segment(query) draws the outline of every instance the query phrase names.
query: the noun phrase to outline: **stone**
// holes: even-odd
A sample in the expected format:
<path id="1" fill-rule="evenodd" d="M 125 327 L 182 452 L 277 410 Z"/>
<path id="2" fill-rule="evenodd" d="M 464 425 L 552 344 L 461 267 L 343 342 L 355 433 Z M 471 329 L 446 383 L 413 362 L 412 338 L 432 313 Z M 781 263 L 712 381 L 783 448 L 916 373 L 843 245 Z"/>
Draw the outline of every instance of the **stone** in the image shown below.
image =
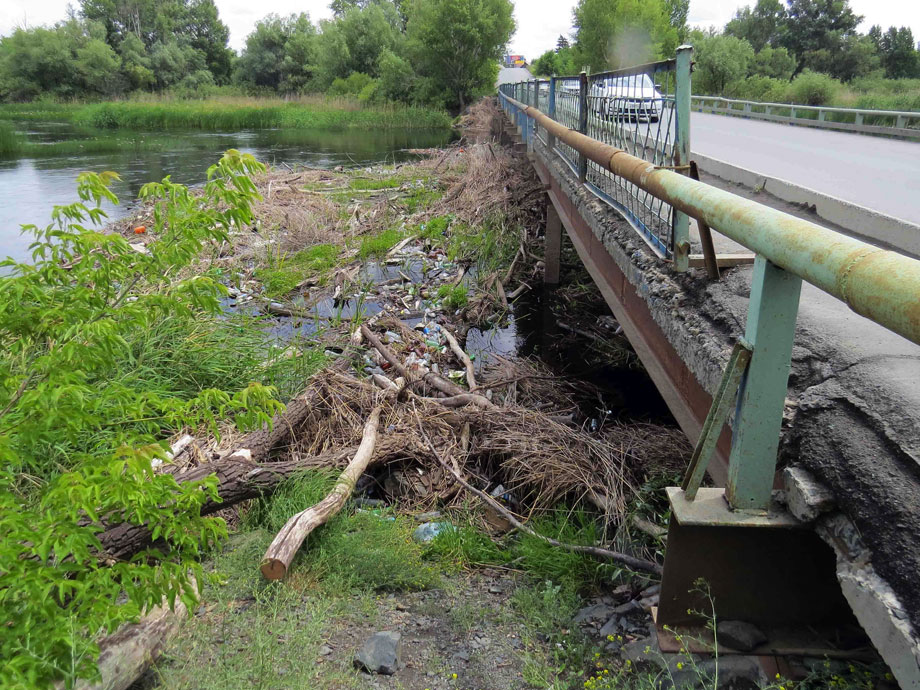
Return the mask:
<path id="1" fill-rule="evenodd" d="M 331 655 L 333 653 L 333 649 L 327 645 L 323 645 L 318 649 L 318 654 L 323 657 Z"/>
<path id="2" fill-rule="evenodd" d="M 624 630 L 638 626 L 644 628 L 648 615 L 638 601 L 633 600 L 612 609 L 610 617 L 601 629 L 599 633 L 602 638 L 622 632 Z"/>
<path id="3" fill-rule="evenodd" d="M 573 618 L 573 622 L 577 624 L 583 624 L 595 622 L 605 621 L 610 618 L 613 612 L 613 607 L 603 604 L 597 604 L 580 609 Z"/>
<path id="4" fill-rule="evenodd" d="M 355 655 L 354 664 L 358 669 L 364 669 L 369 672 L 392 676 L 400 668 L 400 643 L 401 635 L 394 631 L 383 631 L 375 634 L 366 641 L 359 652 Z"/>
<path id="5" fill-rule="evenodd" d="M 718 642 L 738 651 L 749 652 L 768 640 L 762 631 L 755 626 L 744 621 L 728 621 L 718 621 L 716 629 Z"/>

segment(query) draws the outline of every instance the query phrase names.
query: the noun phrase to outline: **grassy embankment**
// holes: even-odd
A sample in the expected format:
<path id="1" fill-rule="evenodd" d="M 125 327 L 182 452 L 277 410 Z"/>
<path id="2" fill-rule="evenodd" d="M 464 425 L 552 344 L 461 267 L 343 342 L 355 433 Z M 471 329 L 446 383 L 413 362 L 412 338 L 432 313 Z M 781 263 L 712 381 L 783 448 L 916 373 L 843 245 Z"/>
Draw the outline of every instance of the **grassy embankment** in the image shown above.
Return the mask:
<path id="1" fill-rule="evenodd" d="M 364 106 L 350 99 L 305 98 L 293 101 L 278 99 L 228 98 L 199 101 L 165 99 L 92 103 L 56 103 L 44 102 L 0 105 L 0 156 L 31 155 L 54 155 L 132 150 L 166 150 L 170 144 L 170 137 L 146 134 L 139 136 L 133 132 L 159 132 L 167 130 L 234 131 L 249 129 L 269 129 L 347 131 L 352 130 L 409 130 L 442 129 L 451 126 L 451 118 L 446 112 L 435 109 L 392 105 Z M 48 144 L 32 142 L 20 134 L 6 121 L 34 121 L 69 122 L 82 130 L 80 138 Z"/>

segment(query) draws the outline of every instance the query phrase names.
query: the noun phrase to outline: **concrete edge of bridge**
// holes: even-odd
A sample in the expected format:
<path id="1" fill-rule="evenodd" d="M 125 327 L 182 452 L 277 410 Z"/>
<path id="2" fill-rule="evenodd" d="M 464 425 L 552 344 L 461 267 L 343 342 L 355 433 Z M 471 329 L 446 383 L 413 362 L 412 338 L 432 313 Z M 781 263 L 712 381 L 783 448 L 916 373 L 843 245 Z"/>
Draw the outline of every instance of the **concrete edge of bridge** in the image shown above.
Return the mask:
<path id="1" fill-rule="evenodd" d="M 541 142 L 535 141 L 532 159 L 540 177 L 550 189 L 549 197 L 559 211 L 569 235 L 596 281 L 599 267 L 606 263 L 616 263 L 616 280 L 611 284 L 598 286 L 615 313 L 629 302 L 634 306 L 640 304 L 648 322 L 644 328 L 623 329 L 643 332 L 636 348 L 657 384 L 666 367 L 647 356 L 650 352 L 674 349 L 684 361 L 685 369 L 666 372 L 670 376 L 678 375 L 677 381 L 671 381 L 673 395 L 663 394 L 668 403 L 679 402 L 686 406 L 682 414 L 675 414 L 688 436 L 694 439 L 699 414 L 706 410 L 694 410 L 688 391 L 697 387 L 703 392 L 714 390 L 718 382 L 730 336 L 722 332 L 724 339 L 707 337 L 687 317 L 689 304 L 672 306 L 672 288 L 687 282 L 688 278 L 677 278 L 663 269 L 630 231 L 618 229 L 621 224 L 606 214 L 597 214 L 601 204 L 581 188 L 561 163 L 544 159 L 545 150 Z M 920 635 L 913 625 L 901 598 L 873 565 L 869 551 L 859 538 L 859 529 L 838 510 L 834 509 L 809 522 L 816 533 L 834 550 L 836 557 L 836 578 L 851 609 L 879 652 L 892 667 L 903 687 L 920 687 Z M 723 462 L 713 463 L 715 469 L 724 469 Z M 654 331 L 650 342 L 643 342 Z"/>
<path id="2" fill-rule="evenodd" d="M 785 180 L 753 171 L 722 160 L 699 154 L 693 152 L 692 157 L 697 163 L 701 171 L 727 182 L 740 185 L 748 189 L 765 192 L 782 201 L 812 209 L 819 218 L 835 225 L 843 231 L 865 241 L 915 257 L 920 259 L 920 225 L 878 212 L 874 210 Z"/>

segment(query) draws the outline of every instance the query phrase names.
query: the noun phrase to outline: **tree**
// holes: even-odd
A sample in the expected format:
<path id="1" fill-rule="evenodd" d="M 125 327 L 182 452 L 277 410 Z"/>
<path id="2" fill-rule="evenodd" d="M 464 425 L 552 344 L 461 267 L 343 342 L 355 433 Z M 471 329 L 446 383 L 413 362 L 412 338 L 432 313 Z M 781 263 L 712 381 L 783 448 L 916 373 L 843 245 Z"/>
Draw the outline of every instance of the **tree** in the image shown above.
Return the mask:
<path id="1" fill-rule="evenodd" d="M 833 55 L 840 50 L 845 39 L 855 33 L 856 28 L 863 18 L 853 13 L 848 0 L 788 0 L 787 18 L 781 42 L 797 59 L 795 74 L 801 72 L 808 63 L 810 53 L 826 49 L 829 55 Z"/>
<path id="2" fill-rule="evenodd" d="M 725 28 L 725 33 L 748 41 L 757 53 L 769 46 L 775 46 L 779 44 L 785 26 L 786 12 L 780 0 L 758 0 L 753 9 L 749 6 L 738 9 L 733 19 L 729 21 Z"/>
<path id="3" fill-rule="evenodd" d="M 805 68 L 815 72 L 824 73 L 842 81 L 850 81 L 856 78 L 868 76 L 879 70 L 881 66 L 881 61 L 875 45 L 870 37 L 851 34 L 842 39 L 833 51 L 825 48 L 807 53 L 805 61 Z"/>
<path id="4" fill-rule="evenodd" d="M 745 77 L 748 73 L 748 67 L 754 58 L 754 50 L 747 41 L 728 35 L 719 35 L 705 38 L 697 42 L 695 46 L 696 78 L 703 92 L 722 94 L 729 83 Z"/>
<path id="5" fill-rule="evenodd" d="M 554 76 L 573 75 L 578 71 L 573 57 L 571 47 L 559 50 L 550 50 L 545 52 L 532 63 L 530 69 L 533 74 L 539 76 Z"/>
<path id="6" fill-rule="evenodd" d="M 384 50 L 380 57 L 378 66 L 380 95 L 386 100 L 395 101 L 411 102 L 415 94 L 417 76 L 410 62 L 389 50 Z"/>
<path id="7" fill-rule="evenodd" d="M 324 91 L 337 78 L 345 79 L 353 71 L 377 77 L 379 58 L 386 49 L 399 54 L 403 52 L 403 36 L 401 30 L 401 19 L 395 5 L 391 2 L 381 0 L 362 7 L 353 7 L 346 9 L 341 17 L 333 21 L 325 20 L 321 22 L 316 47 L 316 86 Z"/>
<path id="8" fill-rule="evenodd" d="M 796 65 L 795 58 L 788 53 L 787 49 L 783 47 L 773 48 L 766 46 L 755 54 L 750 67 L 751 75 L 768 77 L 787 81 L 791 79 Z"/>
<path id="9" fill-rule="evenodd" d="M 557 40 L 556 49 L 556 53 L 564 49 L 568 49 L 570 46 L 568 39 L 564 35 L 560 34 Z"/>
<path id="10" fill-rule="evenodd" d="M 473 97 L 494 88 L 498 62 L 514 30 L 513 7 L 510 0 L 412 0 L 407 28 L 410 49 L 418 73 L 426 75 L 430 91 L 441 93 L 449 104 L 462 110 Z"/>
<path id="11" fill-rule="evenodd" d="M 872 27 L 876 32 L 873 36 L 870 32 L 873 41 L 877 47 L 887 78 L 908 78 L 920 76 L 920 54 L 915 48 L 915 42 L 910 28 L 906 27 L 897 28 L 892 26 L 882 35 L 880 27 Z"/>
<path id="12" fill-rule="evenodd" d="M 576 30 L 576 61 L 582 65 L 589 65 L 593 72 L 643 63 L 653 59 L 673 55 L 679 40 L 678 32 L 672 25 L 668 7 L 663 0 L 580 0 L 574 10 L 574 23 Z"/>
<path id="13" fill-rule="evenodd" d="M 255 29 L 247 36 L 245 49 L 236 64 L 235 79 L 241 83 L 287 91 L 302 90 L 312 78 L 315 53 L 316 31 L 307 14 L 293 15 L 282 17 L 275 14 L 270 14 L 257 23 Z"/>
<path id="14" fill-rule="evenodd" d="M 665 0 L 669 18 L 670 25 L 677 31 L 679 44 L 685 42 L 689 33 L 687 23 L 689 11 L 690 0 Z"/>
<path id="15" fill-rule="evenodd" d="M 121 65 L 121 61 L 115 51 L 101 39 L 90 39 L 84 46 L 76 50 L 75 68 L 80 75 L 84 89 L 90 94 L 99 95 L 110 93 L 113 89 L 112 75 L 117 74 Z"/>

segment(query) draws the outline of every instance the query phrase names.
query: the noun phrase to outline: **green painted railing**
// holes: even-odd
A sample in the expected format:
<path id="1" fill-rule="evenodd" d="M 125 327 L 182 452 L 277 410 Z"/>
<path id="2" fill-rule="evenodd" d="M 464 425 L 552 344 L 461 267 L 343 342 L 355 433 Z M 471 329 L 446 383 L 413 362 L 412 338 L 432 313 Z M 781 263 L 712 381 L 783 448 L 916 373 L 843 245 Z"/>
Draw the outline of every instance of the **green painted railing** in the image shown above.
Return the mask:
<path id="1" fill-rule="evenodd" d="M 745 198 L 708 185 L 590 137 L 551 118 L 535 108 L 510 96 L 510 89 L 500 89 L 500 104 L 513 120 L 523 124 L 522 133 L 539 128 L 581 156 L 754 251 L 756 256 L 744 344 L 751 354 L 740 376 L 737 366 L 729 367 L 719 397 L 724 397 L 725 389 L 737 390 L 727 494 L 731 507 L 740 510 L 766 511 L 770 505 L 802 279 L 847 303 L 854 311 L 920 345 L 920 261 L 876 247 Z M 693 494 L 709 457 L 715 444 L 712 434 L 718 435 L 729 409 L 720 398 L 710 412 L 709 431 L 701 435 L 686 486 Z M 557 149 L 535 147 L 535 156 L 550 157 L 557 155 Z"/>

